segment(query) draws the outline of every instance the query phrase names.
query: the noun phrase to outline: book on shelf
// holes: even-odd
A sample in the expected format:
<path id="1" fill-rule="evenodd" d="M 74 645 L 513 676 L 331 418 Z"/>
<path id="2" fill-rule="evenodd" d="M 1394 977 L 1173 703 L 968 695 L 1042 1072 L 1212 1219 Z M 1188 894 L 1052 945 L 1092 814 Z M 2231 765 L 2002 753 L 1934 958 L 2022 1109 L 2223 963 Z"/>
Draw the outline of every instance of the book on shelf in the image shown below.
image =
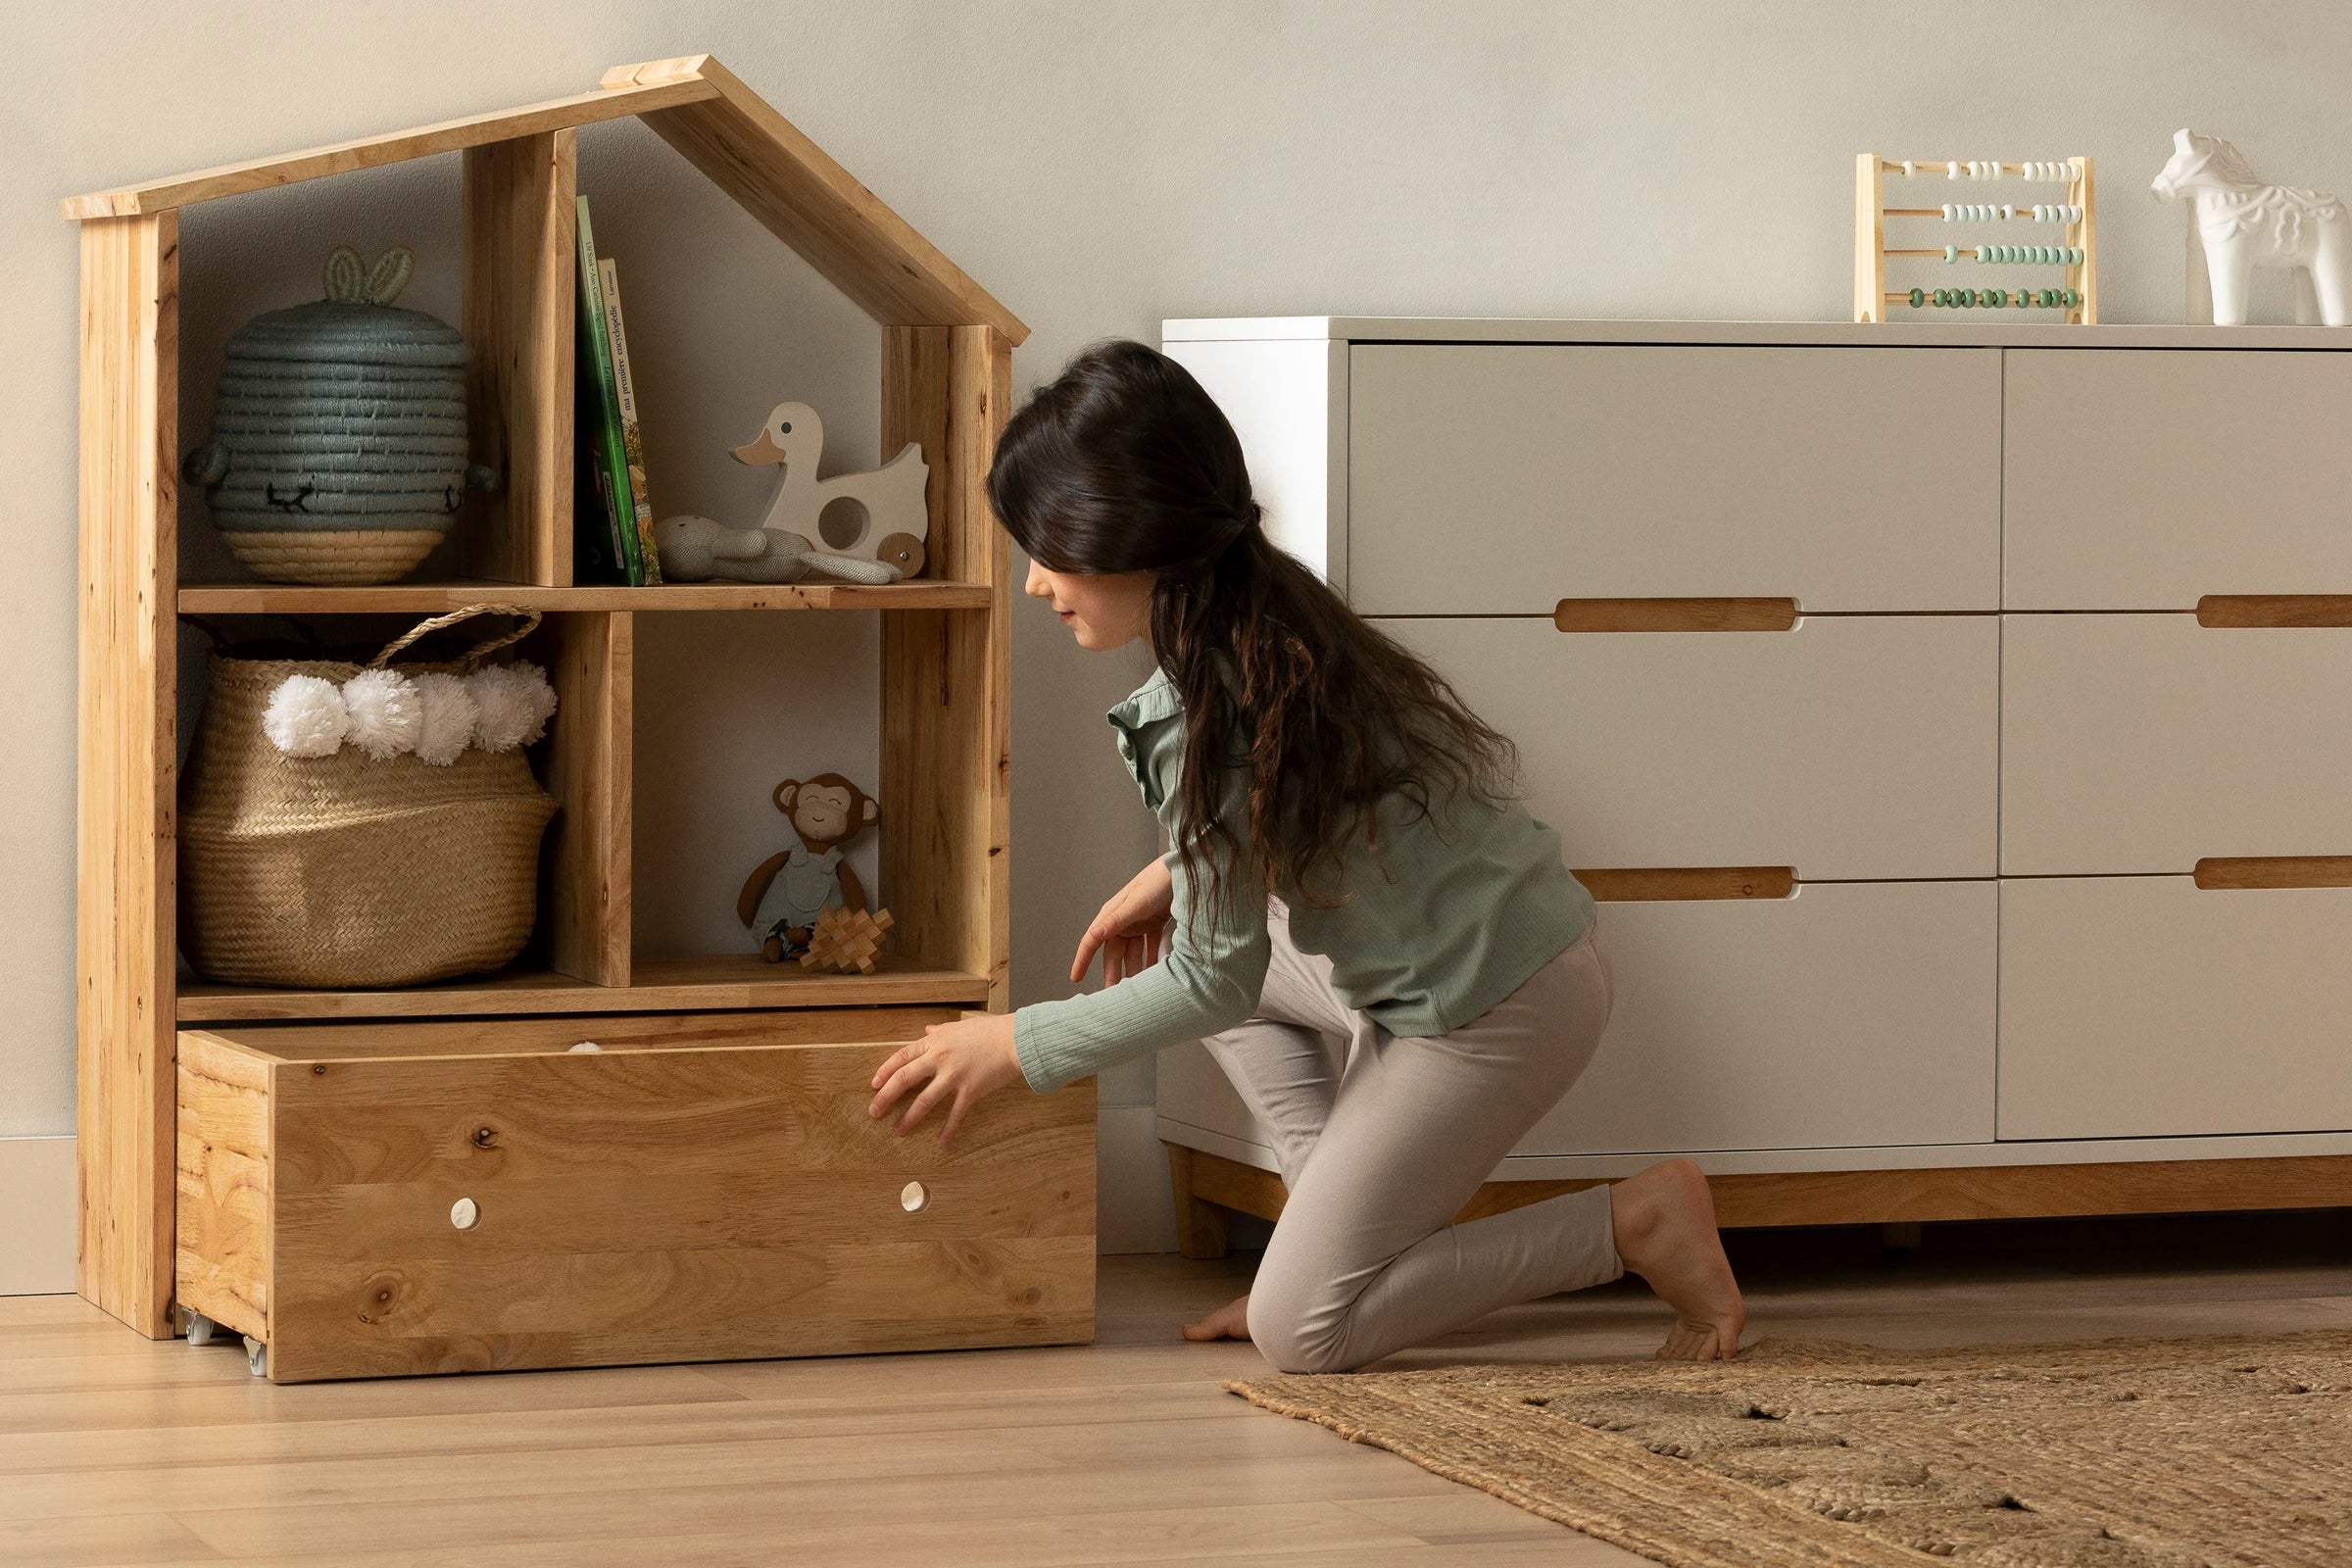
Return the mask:
<path id="1" fill-rule="evenodd" d="M 662 579 L 654 534 L 655 519 L 648 485 L 638 405 L 617 280 L 617 264 L 612 258 L 598 259 L 602 302 L 606 318 L 626 471 L 631 491 L 636 541 L 647 584 L 661 584 Z"/>
<path id="2" fill-rule="evenodd" d="M 629 578 L 620 550 L 618 513 L 612 494 L 610 474 L 598 457 L 601 409 L 593 348 L 584 312 L 575 312 L 575 354 L 573 442 L 573 582 L 578 585 L 626 584 Z"/>
<path id="3" fill-rule="evenodd" d="M 587 196 L 576 196 L 578 278 L 575 292 L 587 338 L 586 369 L 594 391 L 595 415 L 590 436 L 600 490 L 609 497 L 623 582 L 636 587 L 649 581 L 635 524 L 636 515 L 621 426 L 618 396 Z M 575 426 L 575 443 L 582 432 Z"/>

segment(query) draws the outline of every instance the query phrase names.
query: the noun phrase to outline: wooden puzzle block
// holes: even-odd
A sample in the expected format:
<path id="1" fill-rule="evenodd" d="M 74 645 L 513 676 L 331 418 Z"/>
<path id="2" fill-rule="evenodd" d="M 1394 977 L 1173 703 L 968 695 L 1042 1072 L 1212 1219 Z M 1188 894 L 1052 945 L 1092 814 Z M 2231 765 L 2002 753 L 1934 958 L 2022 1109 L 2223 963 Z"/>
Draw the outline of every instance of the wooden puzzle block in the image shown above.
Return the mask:
<path id="1" fill-rule="evenodd" d="M 887 909 L 873 910 L 835 908 L 820 913 L 807 951 L 799 957 L 803 967 L 819 967 L 836 972 L 873 973 L 884 933 L 895 923 Z"/>

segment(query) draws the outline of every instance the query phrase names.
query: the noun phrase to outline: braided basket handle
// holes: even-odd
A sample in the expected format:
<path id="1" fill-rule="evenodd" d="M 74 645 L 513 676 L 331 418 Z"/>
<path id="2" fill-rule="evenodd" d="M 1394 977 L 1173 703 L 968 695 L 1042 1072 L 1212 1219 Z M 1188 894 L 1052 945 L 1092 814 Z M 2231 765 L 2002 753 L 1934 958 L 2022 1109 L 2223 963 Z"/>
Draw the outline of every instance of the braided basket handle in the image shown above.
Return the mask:
<path id="1" fill-rule="evenodd" d="M 542 616 L 539 611 L 502 604 L 476 604 L 424 620 L 389 644 L 365 666 L 371 669 L 385 667 L 393 658 L 425 635 L 479 615 L 496 614 L 517 617 L 522 623 L 509 632 L 484 640 L 463 657 L 461 663 L 469 670 L 494 652 L 517 642 L 531 633 L 540 623 Z"/>

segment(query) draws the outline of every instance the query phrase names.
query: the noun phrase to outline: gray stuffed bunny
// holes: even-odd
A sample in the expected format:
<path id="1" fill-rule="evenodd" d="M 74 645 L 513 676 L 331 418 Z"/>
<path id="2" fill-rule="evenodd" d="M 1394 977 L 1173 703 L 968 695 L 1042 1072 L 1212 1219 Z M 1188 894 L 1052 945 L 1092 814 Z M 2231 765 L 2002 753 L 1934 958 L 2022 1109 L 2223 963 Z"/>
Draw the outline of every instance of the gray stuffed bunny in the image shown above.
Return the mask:
<path id="1" fill-rule="evenodd" d="M 817 550 L 804 535 L 778 530 L 730 528 L 710 518 L 682 514 L 658 522 L 655 531 L 658 558 L 664 580 L 681 583 L 722 580 L 752 583 L 792 583 L 817 570 L 850 582 L 886 584 L 900 580 L 902 573 L 897 565 Z"/>

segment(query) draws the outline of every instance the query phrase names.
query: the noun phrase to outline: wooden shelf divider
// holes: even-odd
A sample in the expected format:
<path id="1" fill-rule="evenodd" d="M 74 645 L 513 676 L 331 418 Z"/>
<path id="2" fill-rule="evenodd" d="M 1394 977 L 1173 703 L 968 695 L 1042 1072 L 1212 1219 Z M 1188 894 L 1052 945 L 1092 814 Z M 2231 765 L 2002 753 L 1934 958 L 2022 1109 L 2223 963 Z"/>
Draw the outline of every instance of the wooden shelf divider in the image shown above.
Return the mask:
<path id="1" fill-rule="evenodd" d="M 458 547 L 465 571 L 480 577 L 553 586 L 571 582 L 573 485 L 571 427 L 575 294 L 576 129 L 565 127 L 466 148 L 463 156 L 464 335 L 475 352 L 468 369 L 467 403 L 472 459 L 499 473 L 498 489 L 468 499 Z"/>
<path id="2" fill-rule="evenodd" d="M 549 964 L 557 971 L 599 986 L 627 986 L 631 976 L 633 750 L 633 614 L 586 612 L 556 616 L 547 666 L 559 700 L 558 720 L 551 728 L 544 785 L 559 804 L 543 855 L 540 921 L 547 935 Z"/>
<path id="3" fill-rule="evenodd" d="M 881 846 L 881 876 L 906 956 L 926 964 L 988 976 L 987 1008 L 1007 1006 L 1009 783 L 1009 637 L 1006 617 L 916 612 L 885 617 L 881 640 L 882 714 L 878 799 L 888 831 Z M 988 505 L 984 481 L 1010 399 L 1010 340 L 990 326 L 892 326 L 883 333 L 882 447 L 919 441 L 929 466 L 931 559 L 943 575 L 1004 594 L 1009 576 L 1008 548 Z"/>

